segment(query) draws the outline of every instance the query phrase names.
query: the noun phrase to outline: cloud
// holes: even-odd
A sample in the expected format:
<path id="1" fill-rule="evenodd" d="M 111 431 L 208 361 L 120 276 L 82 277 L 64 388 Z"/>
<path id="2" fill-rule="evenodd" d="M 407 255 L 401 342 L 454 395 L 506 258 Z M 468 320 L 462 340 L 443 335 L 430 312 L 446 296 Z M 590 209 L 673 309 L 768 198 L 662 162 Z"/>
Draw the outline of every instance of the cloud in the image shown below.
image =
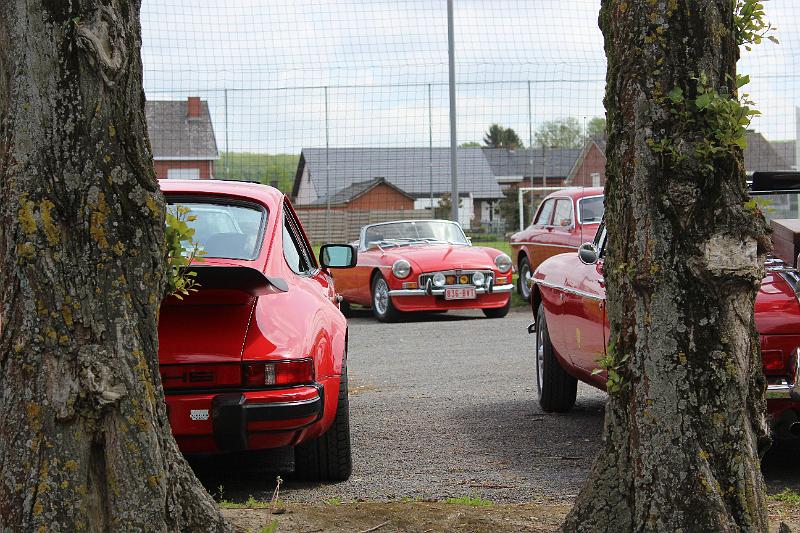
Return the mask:
<path id="1" fill-rule="evenodd" d="M 428 84 L 431 88 L 434 144 L 442 147 L 449 142 L 446 2 L 425 0 L 312 0 L 303 3 L 292 0 L 144 0 L 142 8 L 144 79 L 147 98 L 182 98 L 196 93 L 209 101 L 220 147 L 233 149 L 296 153 L 304 146 L 325 146 L 325 87 L 328 86 L 328 141 L 333 146 L 428 145 Z M 602 115 L 605 69 L 602 35 L 596 24 L 600 0 L 459 0 L 455 5 L 458 141 L 480 140 L 489 124 L 496 122 L 515 129 L 527 144 L 529 127 L 570 115 L 580 120 Z M 764 114 L 752 124 L 770 139 L 794 138 L 794 106 L 800 103 L 800 77 L 796 58 L 800 57 L 800 23 L 792 0 L 772 0 L 766 4 L 768 16 L 778 24 L 781 45 L 765 43 L 744 54 L 739 69 L 752 75 L 750 92 Z M 531 88 L 529 117 L 528 83 Z"/>

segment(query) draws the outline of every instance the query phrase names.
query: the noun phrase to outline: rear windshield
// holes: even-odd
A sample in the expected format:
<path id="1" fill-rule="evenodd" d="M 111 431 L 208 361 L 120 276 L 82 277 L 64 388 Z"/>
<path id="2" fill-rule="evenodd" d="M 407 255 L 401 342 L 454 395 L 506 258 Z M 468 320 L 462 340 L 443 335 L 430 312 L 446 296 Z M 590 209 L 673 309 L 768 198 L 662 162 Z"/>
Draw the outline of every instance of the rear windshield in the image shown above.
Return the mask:
<path id="1" fill-rule="evenodd" d="M 187 223 L 195 230 L 194 239 L 206 257 L 252 260 L 258 256 L 265 213 L 263 209 L 255 205 L 189 202 L 170 202 L 169 207 L 174 210 L 177 205 L 189 208 L 189 216 L 195 218 Z"/>

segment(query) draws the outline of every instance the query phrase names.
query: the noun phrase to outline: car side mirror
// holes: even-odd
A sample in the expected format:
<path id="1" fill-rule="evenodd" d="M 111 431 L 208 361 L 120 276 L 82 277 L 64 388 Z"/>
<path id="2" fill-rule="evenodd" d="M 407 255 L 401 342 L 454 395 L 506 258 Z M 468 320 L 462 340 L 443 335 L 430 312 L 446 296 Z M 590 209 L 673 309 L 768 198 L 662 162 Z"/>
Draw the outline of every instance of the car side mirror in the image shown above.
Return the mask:
<path id="1" fill-rule="evenodd" d="M 323 268 L 351 268 L 357 265 L 357 251 L 356 247 L 350 244 L 324 244 L 320 250 L 320 262 Z"/>
<path id="2" fill-rule="evenodd" d="M 591 265 L 596 264 L 599 258 L 599 252 L 596 246 L 592 242 L 588 242 L 581 245 L 578 250 L 578 256 L 581 262 L 587 265 Z"/>

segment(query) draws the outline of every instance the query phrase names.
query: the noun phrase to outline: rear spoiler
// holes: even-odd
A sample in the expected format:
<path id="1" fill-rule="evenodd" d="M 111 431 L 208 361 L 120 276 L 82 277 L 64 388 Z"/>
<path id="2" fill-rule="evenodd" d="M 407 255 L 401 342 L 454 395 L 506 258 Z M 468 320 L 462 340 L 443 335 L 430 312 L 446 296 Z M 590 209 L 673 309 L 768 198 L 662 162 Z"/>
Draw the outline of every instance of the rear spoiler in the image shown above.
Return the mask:
<path id="1" fill-rule="evenodd" d="M 241 266 L 216 266 L 192 265 L 189 270 L 196 273 L 195 279 L 200 289 L 220 289 L 241 291 L 256 296 L 288 291 L 288 284 L 283 278 L 267 276 L 259 270 L 254 268 Z"/>
<path id="2" fill-rule="evenodd" d="M 800 172 L 794 171 L 758 171 L 753 173 L 752 178 L 749 184 L 750 193 L 769 193 L 792 192 L 800 191 Z"/>

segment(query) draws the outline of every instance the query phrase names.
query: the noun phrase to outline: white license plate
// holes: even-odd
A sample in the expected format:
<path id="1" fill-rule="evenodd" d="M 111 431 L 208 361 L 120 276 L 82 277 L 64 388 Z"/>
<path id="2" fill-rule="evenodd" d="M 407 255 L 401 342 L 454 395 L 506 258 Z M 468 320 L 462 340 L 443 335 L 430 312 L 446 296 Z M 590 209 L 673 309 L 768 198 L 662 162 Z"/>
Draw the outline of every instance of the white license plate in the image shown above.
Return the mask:
<path id="1" fill-rule="evenodd" d="M 475 299 L 476 297 L 476 291 L 474 287 L 465 287 L 463 288 L 445 288 L 444 297 L 447 300 L 452 300 Z"/>

